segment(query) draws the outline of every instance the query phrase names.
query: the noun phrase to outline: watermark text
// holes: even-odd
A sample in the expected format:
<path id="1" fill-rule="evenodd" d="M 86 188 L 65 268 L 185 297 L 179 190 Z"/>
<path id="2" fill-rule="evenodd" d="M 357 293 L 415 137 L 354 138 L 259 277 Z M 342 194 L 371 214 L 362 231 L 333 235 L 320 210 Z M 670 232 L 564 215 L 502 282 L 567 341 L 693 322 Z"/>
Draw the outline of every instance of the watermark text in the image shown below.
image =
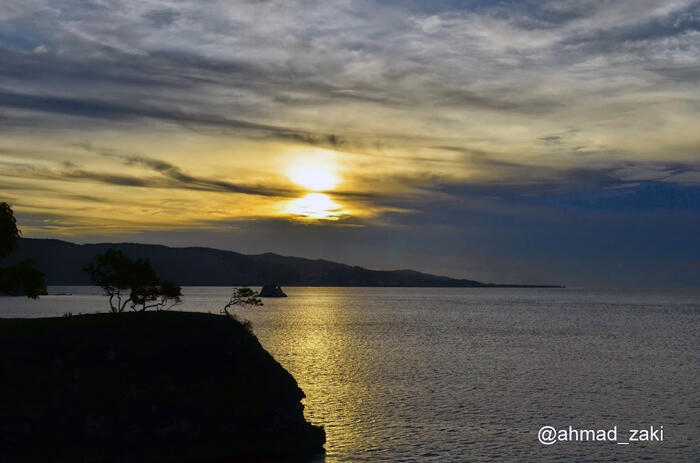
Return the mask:
<path id="1" fill-rule="evenodd" d="M 539 430 L 538 435 L 538 439 L 541 444 L 549 446 L 559 442 L 605 442 L 614 443 L 620 445 L 629 445 L 636 442 L 642 442 L 647 443 L 664 441 L 664 430 L 663 426 L 648 426 L 619 430 L 617 425 L 608 429 L 578 428 L 571 426 L 560 428 L 556 428 L 552 426 L 542 426 Z"/>

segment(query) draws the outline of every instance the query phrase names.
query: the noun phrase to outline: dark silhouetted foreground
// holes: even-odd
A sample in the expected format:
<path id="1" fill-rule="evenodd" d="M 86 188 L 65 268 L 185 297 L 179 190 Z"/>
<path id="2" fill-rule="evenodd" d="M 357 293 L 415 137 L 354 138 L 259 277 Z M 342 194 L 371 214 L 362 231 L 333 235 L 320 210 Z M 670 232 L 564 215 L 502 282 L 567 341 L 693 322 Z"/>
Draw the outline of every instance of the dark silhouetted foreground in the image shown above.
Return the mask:
<path id="1" fill-rule="evenodd" d="M 245 326 L 233 318 L 207 314 L 175 312 L 128 312 L 130 313 L 86 315 L 60 318 L 0 320 L 0 421 L 0 461 L 103 462 L 200 462 L 276 456 L 309 455 L 321 452 L 325 437 L 323 429 L 305 422 L 301 400 L 305 396 L 292 376 L 266 352 Z"/>

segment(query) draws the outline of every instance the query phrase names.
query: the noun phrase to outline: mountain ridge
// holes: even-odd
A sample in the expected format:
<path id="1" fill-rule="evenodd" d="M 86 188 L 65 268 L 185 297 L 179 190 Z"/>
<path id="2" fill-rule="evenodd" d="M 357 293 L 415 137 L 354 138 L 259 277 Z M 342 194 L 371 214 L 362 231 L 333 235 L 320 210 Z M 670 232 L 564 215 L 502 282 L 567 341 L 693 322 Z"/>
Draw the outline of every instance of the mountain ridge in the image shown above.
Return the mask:
<path id="1" fill-rule="evenodd" d="M 145 244 L 128 242 L 81 244 L 55 239 L 23 238 L 15 251 L 2 261 L 2 265 L 14 263 L 24 259 L 35 259 L 38 268 L 44 272 L 48 285 L 90 285 L 89 276 L 82 271 L 83 266 L 108 249 L 118 249 L 131 258 L 148 258 L 158 274 L 163 278 L 184 286 L 259 286 L 265 284 L 277 284 L 285 286 L 325 286 L 432 287 L 560 287 L 553 285 L 518 285 L 485 283 L 474 280 L 453 278 L 409 269 L 395 270 L 374 270 L 326 260 L 282 255 L 270 252 L 259 254 L 243 254 L 238 252 L 200 246 L 173 247 L 157 244 Z"/>

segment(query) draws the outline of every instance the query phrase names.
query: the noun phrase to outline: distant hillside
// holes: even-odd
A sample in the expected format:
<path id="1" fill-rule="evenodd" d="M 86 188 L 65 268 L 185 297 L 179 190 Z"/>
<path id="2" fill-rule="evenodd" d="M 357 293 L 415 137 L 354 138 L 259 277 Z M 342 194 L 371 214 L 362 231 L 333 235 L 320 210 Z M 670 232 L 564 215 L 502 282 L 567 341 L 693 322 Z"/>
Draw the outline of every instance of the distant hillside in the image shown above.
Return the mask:
<path id="1" fill-rule="evenodd" d="M 458 279 L 422 273 L 410 270 L 378 271 L 328 261 L 282 256 L 270 253 L 258 255 L 246 255 L 234 252 L 200 247 L 174 248 L 158 245 L 127 243 L 77 244 L 51 239 L 25 239 L 20 240 L 20 247 L 0 264 L 12 263 L 27 258 L 35 260 L 39 269 L 44 271 L 48 285 L 90 285 L 89 278 L 82 271 L 82 267 L 93 260 L 97 254 L 102 253 L 111 248 L 116 249 L 133 258 L 148 258 L 159 276 L 184 286 L 231 286 L 240 285 L 257 286 L 268 283 L 290 286 L 378 286 L 431 287 L 482 287 L 511 285 L 491 285 L 472 280 Z"/>

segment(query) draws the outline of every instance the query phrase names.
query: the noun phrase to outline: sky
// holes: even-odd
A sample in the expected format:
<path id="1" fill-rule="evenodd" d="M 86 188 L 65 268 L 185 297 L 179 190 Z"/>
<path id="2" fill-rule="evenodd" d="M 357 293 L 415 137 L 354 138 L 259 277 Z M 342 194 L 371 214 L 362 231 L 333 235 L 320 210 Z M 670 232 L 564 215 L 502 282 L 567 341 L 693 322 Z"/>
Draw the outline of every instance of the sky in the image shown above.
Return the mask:
<path id="1" fill-rule="evenodd" d="M 51 237 L 77 242 L 127 241 L 182 246 L 207 246 L 247 253 L 267 252 L 333 260 L 380 269 L 412 269 L 491 282 L 635 287 L 700 286 L 700 1 L 652 0 L 429 1 L 409 0 L 4 0 L 0 5 L 0 199 L 12 203 L 25 237 Z"/>

